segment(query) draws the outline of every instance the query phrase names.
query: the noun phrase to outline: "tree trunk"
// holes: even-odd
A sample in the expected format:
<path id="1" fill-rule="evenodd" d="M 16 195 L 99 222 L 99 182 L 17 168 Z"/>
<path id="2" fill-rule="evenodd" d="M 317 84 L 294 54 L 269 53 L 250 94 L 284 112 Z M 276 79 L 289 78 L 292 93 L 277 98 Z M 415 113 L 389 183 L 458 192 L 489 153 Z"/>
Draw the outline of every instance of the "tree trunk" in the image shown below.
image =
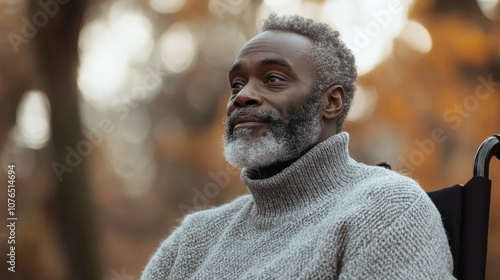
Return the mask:
<path id="1" fill-rule="evenodd" d="M 82 144 L 83 138 L 78 107 L 77 70 L 78 62 L 78 40 L 86 5 L 85 0 L 48 1 L 54 5 L 44 9 L 37 1 L 31 1 L 31 13 L 34 22 L 39 24 L 38 33 L 34 38 L 38 76 L 41 77 L 42 90 L 47 94 L 51 108 L 51 140 L 54 154 L 52 168 L 64 166 L 64 168 L 54 172 L 57 185 L 54 195 L 54 216 L 69 265 L 69 272 L 68 279 L 76 279 L 89 280 L 101 278 L 94 220 L 94 214 L 91 199 L 90 188 L 84 156 L 76 155 L 68 150 L 88 152 Z M 37 13 L 49 15 L 45 25 L 41 24 L 44 17 L 36 18 Z"/>

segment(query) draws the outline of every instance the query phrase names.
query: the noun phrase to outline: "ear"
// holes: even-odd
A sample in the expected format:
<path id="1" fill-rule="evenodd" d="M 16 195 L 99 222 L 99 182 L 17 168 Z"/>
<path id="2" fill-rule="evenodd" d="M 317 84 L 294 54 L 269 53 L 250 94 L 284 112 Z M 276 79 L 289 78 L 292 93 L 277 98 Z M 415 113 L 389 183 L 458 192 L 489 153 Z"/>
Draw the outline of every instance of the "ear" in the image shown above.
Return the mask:
<path id="1" fill-rule="evenodd" d="M 332 85 L 324 91 L 322 98 L 323 119 L 328 120 L 333 120 L 337 118 L 340 114 L 345 105 L 345 95 L 343 87 L 340 85 Z"/>

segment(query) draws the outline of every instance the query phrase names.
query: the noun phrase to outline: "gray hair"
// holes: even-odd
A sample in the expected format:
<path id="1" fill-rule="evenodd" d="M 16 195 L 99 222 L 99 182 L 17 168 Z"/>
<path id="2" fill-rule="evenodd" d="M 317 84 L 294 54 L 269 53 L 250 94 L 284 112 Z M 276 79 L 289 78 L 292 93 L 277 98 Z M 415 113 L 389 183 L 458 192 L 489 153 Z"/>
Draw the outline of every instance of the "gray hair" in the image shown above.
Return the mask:
<path id="1" fill-rule="evenodd" d="M 337 128 L 338 132 L 342 131 L 343 125 L 351 104 L 356 87 L 355 83 L 357 76 L 357 72 L 355 64 L 355 59 L 351 51 L 340 39 L 340 33 L 332 29 L 328 24 L 315 22 L 297 15 L 287 15 L 279 17 L 275 13 L 271 13 L 264 23 L 261 32 L 273 30 L 289 32 L 302 35 L 312 40 L 313 46 L 309 56 L 313 63 L 316 73 L 315 88 L 319 89 L 319 95 L 327 88 L 333 85 L 341 85 L 344 90 L 346 102 L 337 120 Z"/>

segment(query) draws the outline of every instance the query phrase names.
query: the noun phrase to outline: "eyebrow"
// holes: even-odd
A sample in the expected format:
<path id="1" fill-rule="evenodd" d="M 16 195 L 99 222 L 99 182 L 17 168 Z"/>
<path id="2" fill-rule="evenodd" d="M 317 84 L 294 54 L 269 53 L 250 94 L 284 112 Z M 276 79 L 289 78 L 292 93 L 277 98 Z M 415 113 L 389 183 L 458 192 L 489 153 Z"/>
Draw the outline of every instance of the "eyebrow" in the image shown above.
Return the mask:
<path id="1" fill-rule="evenodd" d="M 277 65 L 285 68 L 292 69 L 292 67 L 290 63 L 284 59 L 282 58 L 266 58 L 258 62 L 259 67 L 260 66 Z"/>
<path id="2" fill-rule="evenodd" d="M 270 66 L 275 65 L 280 66 L 286 68 L 290 70 L 294 70 L 292 66 L 289 62 L 282 58 L 265 58 L 257 62 L 258 67 L 259 66 Z M 236 62 L 235 62 L 230 69 L 228 75 L 230 76 L 235 72 L 239 70 L 244 67 L 244 62 L 240 60 Z"/>
<path id="3" fill-rule="evenodd" d="M 228 73 L 229 78 L 234 72 L 235 72 L 239 70 L 243 67 L 243 63 L 240 59 L 239 61 L 235 62 L 230 69 Z"/>

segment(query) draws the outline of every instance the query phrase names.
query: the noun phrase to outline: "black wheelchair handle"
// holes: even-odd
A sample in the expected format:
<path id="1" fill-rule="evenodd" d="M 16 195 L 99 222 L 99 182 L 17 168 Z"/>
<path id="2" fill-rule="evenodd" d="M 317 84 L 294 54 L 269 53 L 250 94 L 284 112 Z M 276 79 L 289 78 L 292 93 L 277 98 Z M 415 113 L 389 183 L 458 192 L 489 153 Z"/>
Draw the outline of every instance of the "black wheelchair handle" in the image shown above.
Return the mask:
<path id="1" fill-rule="evenodd" d="M 490 137 L 483 141 L 483 142 L 478 149 L 475 156 L 474 163 L 474 167 L 473 174 L 475 177 L 478 176 L 488 178 L 489 174 L 489 166 L 491 158 L 495 155 L 500 161 L 500 134 L 497 134 Z"/>

